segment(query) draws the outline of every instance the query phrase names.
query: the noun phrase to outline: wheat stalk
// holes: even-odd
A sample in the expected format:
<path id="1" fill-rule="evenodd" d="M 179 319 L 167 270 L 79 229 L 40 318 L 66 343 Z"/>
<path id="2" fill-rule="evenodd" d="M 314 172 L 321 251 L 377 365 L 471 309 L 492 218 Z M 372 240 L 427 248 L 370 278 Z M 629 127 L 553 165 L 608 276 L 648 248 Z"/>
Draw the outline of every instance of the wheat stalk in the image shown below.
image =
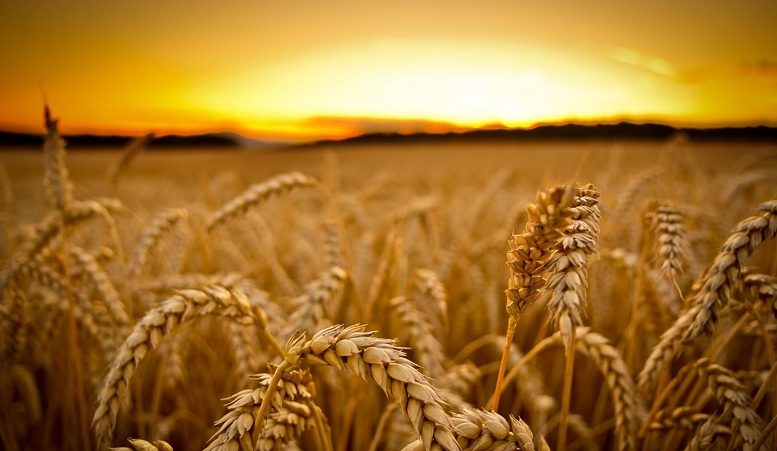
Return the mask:
<path id="1" fill-rule="evenodd" d="M 150 143 L 155 137 L 154 133 L 149 133 L 132 140 L 126 147 L 120 159 L 109 168 L 108 173 L 108 179 L 112 191 L 115 192 L 121 175 L 135 158 L 148 147 Z"/>
<path id="2" fill-rule="evenodd" d="M 611 393 L 615 410 L 616 432 L 618 439 L 618 446 L 620 450 L 634 449 L 636 445 L 636 439 L 640 416 L 643 409 L 635 389 L 633 380 L 619 351 L 610 345 L 608 340 L 601 335 L 581 329 L 576 341 L 577 348 L 590 358 L 602 374 Z"/>
<path id="3" fill-rule="evenodd" d="M 636 441 L 637 431 L 643 408 L 635 390 L 633 380 L 619 351 L 611 345 L 605 337 L 590 331 L 587 327 L 576 328 L 576 336 L 573 342 L 575 349 L 590 358 L 603 376 L 611 393 L 615 412 L 615 428 L 618 441 L 618 450 L 634 449 Z M 562 335 L 558 332 L 535 345 L 530 354 L 525 356 L 522 362 L 534 357 L 541 351 L 555 343 L 563 343 Z"/>
<path id="4" fill-rule="evenodd" d="M 600 220 L 601 216 L 598 206 L 599 192 L 592 184 L 576 187 L 573 205 L 570 211 L 571 222 L 563 231 L 554 247 L 555 251 L 548 261 L 550 272 L 545 290 L 551 292 L 548 306 L 552 320 L 560 331 L 566 351 L 574 346 L 575 329 L 583 324 L 581 316 L 586 303 L 587 275 L 588 256 L 597 252 Z M 558 446 L 560 451 L 565 451 L 567 430 L 570 407 L 575 354 L 567 351 L 562 395 L 562 408 L 560 417 Z"/>
<path id="5" fill-rule="evenodd" d="M 638 377 L 638 386 L 644 391 L 650 391 L 659 373 L 678 352 L 683 344 L 689 344 L 704 332 L 711 332 L 718 321 L 720 310 L 728 304 L 731 291 L 738 281 L 740 273 L 745 267 L 745 261 L 765 239 L 774 238 L 777 233 L 777 200 L 761 204 L 758 209 L 765 212 L 761 215 L 749 217 L 737 225 L 710 266 L 696 282 L 694 294 L 686 301 L 690 306 L 661 337 L 660 341 L 652 351 Z"/>

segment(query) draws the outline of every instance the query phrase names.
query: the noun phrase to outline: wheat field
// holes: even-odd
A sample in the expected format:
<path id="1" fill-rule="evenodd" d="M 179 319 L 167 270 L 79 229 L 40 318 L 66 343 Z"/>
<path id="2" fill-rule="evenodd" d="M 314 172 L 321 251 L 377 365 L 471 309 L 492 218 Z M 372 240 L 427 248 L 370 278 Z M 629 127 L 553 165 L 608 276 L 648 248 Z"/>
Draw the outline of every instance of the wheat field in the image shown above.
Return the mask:
<path id="1" fill-rule="evenodd" d="M 271 450 L 419 450 L 776 449 L 771 434 L 777 422 L 777 248 L 777 146 L 760 143 L 691 142 L 680 136 L 666 142 L 460 142 L 413 144 L 332 145 L 267 152 L 181 150 L 67 151 L 54 120 L 47 117 L 44 151 L 8 150 L 0 153 L 1 348 L 0 429 L 3 449 Z"/>

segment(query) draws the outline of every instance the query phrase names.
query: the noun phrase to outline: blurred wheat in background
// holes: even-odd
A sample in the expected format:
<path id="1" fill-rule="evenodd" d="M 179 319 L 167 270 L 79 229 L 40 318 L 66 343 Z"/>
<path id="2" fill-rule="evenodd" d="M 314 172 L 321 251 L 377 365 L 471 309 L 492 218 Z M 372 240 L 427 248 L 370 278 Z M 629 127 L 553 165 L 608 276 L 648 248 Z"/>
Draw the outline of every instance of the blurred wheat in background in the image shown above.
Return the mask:
<path id="1" fill-rule="evenodd" d="M 678 137 L 670 142 L 533 144 L 468 143 L 447 148 L 330 148 L 189 156 L 190 165 L 174 164 L 181 155 L 140 153 L 150 136 L 131 144 L 124 153 L 67 154 L 56 122 L 46 110 L 44 157 L 16 152 L 1 156 L 0 193 L 2 220 L 0 430 L 3 449 L 102 449 L 125 446 L 140 450 L 246 450 L 250 449 L 385 450 L 776 449 L 772 433 L 777 421 L 777 249 L 777 154 L 774 147 L 743 143 L 705 147 Z"/>

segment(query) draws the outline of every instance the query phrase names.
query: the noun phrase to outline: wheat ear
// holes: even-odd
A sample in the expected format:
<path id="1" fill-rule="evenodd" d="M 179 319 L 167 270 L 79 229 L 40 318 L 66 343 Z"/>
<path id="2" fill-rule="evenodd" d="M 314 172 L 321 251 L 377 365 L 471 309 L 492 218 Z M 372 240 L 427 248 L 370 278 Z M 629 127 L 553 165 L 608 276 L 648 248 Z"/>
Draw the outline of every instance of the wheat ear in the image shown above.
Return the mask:
<path id="1" fill-rule="evenodd" d="M 760 418 L 750 406 L 751 398 L 746 393 L 743 386 L 730 370 L 706 358 L 698 359 L 695 365 L 700 378 L 705 379 L 710 392 L 714 394 L 718 402 L 723 406 L 724 410 L 718 417 L 723 422 L 733 415 L 733 424 L 731 428 L 732 434 L 739 434 L 736 438 L 732 437 L 732 444 L 736 444 L 745 450 L 749 450 L 761 434 Z"/>
<path id="2" fill-rule="evenodd" d="M 52 118 L 47 104 L 44 110 L 44 116 L 46 131 L 46 135 L 44 139 L 45 168 L 44 179 L 44 186 L 48 199 L 57 211 L 63 212 L 68 210 L 73 202 L 72 189 L 72 184 L 69 179 L 68 171 L 64 161 L 65 157 L 65 142 L 60 136 L 58 128 L 58 120 Z"/>
<path id="3" fill-rule="evenodd" d="M 283 373 L 277 389 L 271 396 L 271 412 L 268 416 L 266 425 L 259 438 L 258 445 L 255 449 L 250 437 L 254 426 L 254 419 L 266 396 L 273 375 L 265 373 L 250 376 L 259 383 L 259 388 L 242 390 L 226 399 L 229 412 L 214 424 L 220 429 L 210 438 L 206 451 L 254 450 L 265 451 L 276 449 L 281 449 L 283 445 L 301 436 L 301 434 L 316 424 L 314 415 L 321 415 L 320 410 L 314 403 L 315 387 L 310 371 L 295 369 Z"/>
<path id="4" fill-rule="evenodd" d="M 678 208 L 667 204 L 656 204 L 649 214 L 651 228 L 656 237 L 655 257 L 658 262 L 661 274 L 667 277 L 676 285 L 676 279 L 687 264 L 687 256 L 689 252 L 686 238 L 685 217 Z"/>
<path id="5" fill-rule="evenodd" d="M 521 419 L 510 416 L 510 423 L 497 413 L 467 408 L 460 414 L 454 414 L 451 418 L 459 446 L 465 451 L 490 450 L 506 451 L 511 450 L 534 451 L 533 434 L 528 425 Z M 404 447 L 402 451 L 420 451 L 424 449 L 422 441 L 418 440 Z"/>
<path id="6" fill-rule="evenodd" d="M 583 326 L 581 315 L 585 306 L 586 298 L 588 256 L 598 251 L 599 224 L 601 216 L 598 206 L 599 191 L 589 184 L 583 187 L 578 187 L 571 210 L 572 221 L 564 230 L 555 247 L 556 251 L 550 259 L 549 266 L 551 273 L 547 282 L 547 289 L 550 293 L 548 308 L 557 327 L 560 331 L 566 348 L 570 346 L 576 327 Z"/>
<path id="7" fill-rule="evenodd" d="M 560 331 L 566 351 L 574 347 L 575 329 L 583 324 L 581 315 L 584 310 L 586 302 L 588 256 L 597 252 L 598 246 L 599 224 L 601 216 L 598 206 L 599 192 L 592 184 L 578 186 L 575 191 L 573 205 L 570 209 L 571 222 L 563 230 L 554 247 L 554 251 L 548 263 L 550 273 L 545 290 L 550 294 L 548 304 L 552 320 Z M 562 404 L 560 416 L 558 445 L 559 451 L 565 450 L 574 368 L 575 352 L 567 352 L 566 356 L 562 397 Z"/>
<path id="8" fill-rule="evenodd" d="M 71 270 L 73 274 L 82 273 L 88 276 L 101 299 L 103 303 L 111 315 L 115 323 L 119 325 L 126 325 L 130 321 L 125 306 L 120 298 L 118 293 L 106 273 L 99 265 L 94 257 L 81 248 L 76 246 L 70 246 L 70 252 L 73 263 Z"/>
<path id="9" fill-rule="evenodd" d="M 686 451 L 706 451 L 712 449 L 717 435 L 730 435 L 731 433 L 729 429 L 724 426 L 720 425 L 714 417 L 711 417 L 699 426 L 691 440 L 685 448 Z"/>
<path id="10" fill-rule="evenodd" d="M 449 324 L 448 319 L 448 296 L 444 285 L 435 271 L 430 269 L 419 268 L 413 271 L 413 294 L 418 296 L 422 299 L 417 299 L 417 302 L 430 301 L 432 308 L 436 314 L 432 317 L 437 317 L 441 331 L 447 332 Z M 412 300 L 416 300 L 416 296 L 412 296 Z"/>
<path id="11" fill-rule="evenodd" d="M 75 291 L 72 297 L 74 314 L 81 328 L 95 338 L 100 337 L 99 344 L 103 352 L 110 353 L 115 350 L 116 325 L 106 320 L 110 316 L 102 305 L 92 305 L 82 293 Z M 37 262 L 27 262 L 19 268 L 18 275 L 23 275 L 52 291 L 56 296 L 52 299 L 45 299 L 46 304 L 52 303 L 60 311 L 67 312 L 69 308 L 69 303 L 67 295 L 67 285 L 65 280 L 60 274 L 49 267 Z"/>
<path id="12" fill-rule="evenodd" d="M 763 274 L 753 273 L 746 273 L 742 280 L 745 291 L 749 293 L 754 300 L 759 300 L 769 307 L 773 315 L 777 318 L 777 277 Z"/>
<path id="13" fill-rule="evenodd" d="M 310 331 L 332 324 L 326 320 L 332 316 L 326 314 L 327 304 L 335 304 L 342 293 L 349 274 L 343 269 L 334 265 L 307 286 L 304 294 L 294 299 L 295 310 L 289 318 L 288 327 L 298 328 L 306 331 Z M 294 330 L 287 330 L 287 337 L 292 334 Z"/>
<path id="14" fill-rule="evenodd" d="M 546 265 L 557 239 L 567 223 L 574 197 L 574 188 L 570 186 L 560 186 L 537 194 L 536 203 L 527 205 L 528 220 L 523 234 L 518 235 L 514 234 L 509 242 L 510 250 L 507 255 L 507 264 L 510 271 L 506 293 L 506 309 L 509 316 L 503 352 L 494 393 L 492 410 L 498 409 L 504 375 L 509 357 L 509 350 L 520 314 L 532 303 L 538 300 L 541 294 L 541 289 L 545 284 L 544 274 L 546 270 Z"/>
<path id="15" fill-rule="evenodd" d="M 134 261 L 129 270 L 130 277 L 134 277 L 140 274 L 147 264 L 152 251 L 161 240 L 163 235 L 173 230 L 176 226 L 189 217 L 188 210 L 181 208 L 174 208 L 163 212 L 153 219 L 149 225 L 142 232 Z"/>
<path id="16" fill-rule="evenodd" d="M 649 425 L 646 426 L 651 430 L 685 429 L 697 429 L 703 423 L 710 419 L 711 415 L 699 412 L 695 407 L 686 406 L 676 408 L 661 410 L 656 413 Z"/>
<path id="17" fill-rule="evenodd" d="M 443 374 L 445 356 L 442 345 L 436 337 L 425 313 L 421 311 L 411 302 L 404 297 L 393 298 L 390 304 L 398 316 L 402 326 L 402 330 L 408 335 L 408 342 L 415 352 L 415 358 L 429 377 L 436 378 Z"/>
<path id="18" fill-rule="evenodd" d="M 113 451 L 174 451 L 172 446 L 164 440 L 156 440 L 152 442 L 140 439 L 135 439 L 129 438 L 128 440 L 133 448 L 125 447 L 110 448 Z"/>

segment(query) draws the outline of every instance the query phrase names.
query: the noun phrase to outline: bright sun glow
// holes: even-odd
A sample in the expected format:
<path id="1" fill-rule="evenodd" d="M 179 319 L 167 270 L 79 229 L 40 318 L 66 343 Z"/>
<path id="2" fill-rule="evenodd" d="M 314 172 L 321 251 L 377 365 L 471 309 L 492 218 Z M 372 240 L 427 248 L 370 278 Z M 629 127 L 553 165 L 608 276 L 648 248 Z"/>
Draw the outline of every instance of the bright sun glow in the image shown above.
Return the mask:
<path id="1" fill-rule="evenodd" d="M 271 70 L 260 65 L 245 75 L 231 77 L 193 93 L 195 106 L 219 116 L 230 114 L 260 122 L 281 118 L 331 116 L 334 110 L 339 116 L 402 119 L 424 118 L 475 127 L 493 123 L 515 126 L 528 126 L 539 118 L 558 119 L 612 114 L 613 108 L 624 100 L 634 99 L 633 108 L 617 112 L 623 114 L 640 114 L 656 106 L 649 88 L 643 86 L 644 98 L 630 87 L 628 69 L 618 68 L 615 63 L 598 63 L 569 55 L 535 49 L 449 43 L 428 43 L 424 45 L 402 42 L 380 42 L 334 52 L 291 59 Z M 639 79 L 649 85 L 650 74 Z"/>

